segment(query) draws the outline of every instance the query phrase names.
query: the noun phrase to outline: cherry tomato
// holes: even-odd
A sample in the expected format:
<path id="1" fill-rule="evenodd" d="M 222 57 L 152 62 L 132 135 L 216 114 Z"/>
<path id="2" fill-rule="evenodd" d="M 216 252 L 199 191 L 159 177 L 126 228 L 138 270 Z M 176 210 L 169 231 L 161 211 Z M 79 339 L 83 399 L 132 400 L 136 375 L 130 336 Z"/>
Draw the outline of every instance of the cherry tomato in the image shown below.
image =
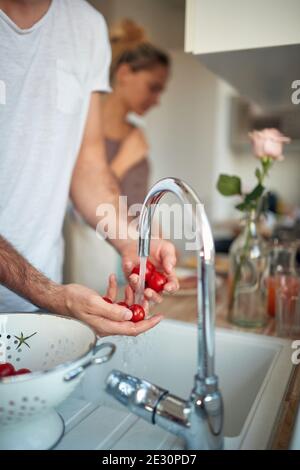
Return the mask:
<path id="1" fill-rule="evenodd" d="M 28 369 L 26 368 L 22 368 L 18 370 L 16 370 L 14 375 L 20 375 L 30 373 L 32 372 Z"/>
<path id="2" fill-rule="evenodd" d="M 129 309 L 129 305 L 124 301 L 119 301 L 121 302 L 117 302 L 118 305 L 123 306 Z"/>
<path id="3" fill-rule="evenodd" d="M 145 317 L 145 312 L 142 306 L 137 304 L 134 304 L 128 308 L 132 311 L 133 315 L 131 319 L 132 322 L 137 322 L 142 321 Z"/>
<path id="4" fill-rule="evenodd" d="M 152 289 L 157 292 L 161 292 L 162 291 L 164 286 L 167 282 L 167 279 L 165 275 L 156 271 L 154 271 L 151 276 L 148 282 L 148 287 Z"/>
<path id="5" fill-rule="evenodd" d="M 147 283 L 152 274 L 155 270 L 155 268 L 153 264 L 148 260 L 147 259 L 146 266 L 145 280 Z M 140 268 L 140 264 L 138 264 L 138 265 L 134 267 L 131 273 L 132 274 L 138 274 L 139 276 Z"/>
<path id="6" fill-rule="evenodd" d="M 113 304 L 112 300 L 109 298 L 104 296 L 103 298 L 102 296 L 103 300 L 104 300 L 108 303 Z"/>
<path id="7" fill-rule="evenodd" d="M 3 363 L 1 364 L 0 365 L 0 378 L 1 378 L 14 375 L 15 373 L 15 369 L 13 365 L 9 363 Z"/>

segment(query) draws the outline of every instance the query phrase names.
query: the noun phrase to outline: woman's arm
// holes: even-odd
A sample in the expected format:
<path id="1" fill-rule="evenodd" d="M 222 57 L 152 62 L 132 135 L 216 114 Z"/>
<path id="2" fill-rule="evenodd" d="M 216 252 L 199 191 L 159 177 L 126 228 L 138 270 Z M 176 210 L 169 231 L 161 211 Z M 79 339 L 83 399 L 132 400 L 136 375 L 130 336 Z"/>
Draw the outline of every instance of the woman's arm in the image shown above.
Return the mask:
<path id="1" fill-rule="evenodd" d="M 134 166 L 146 158 L 149 150 L 147 142 L 145 137 L 143 133 L 140 129 L 134 128 L 123 141 L 119 150 L 116 156 L 110 166 L 111 170 L 118 179 L 118 180 L 122 180 L 128 171 Z"/>

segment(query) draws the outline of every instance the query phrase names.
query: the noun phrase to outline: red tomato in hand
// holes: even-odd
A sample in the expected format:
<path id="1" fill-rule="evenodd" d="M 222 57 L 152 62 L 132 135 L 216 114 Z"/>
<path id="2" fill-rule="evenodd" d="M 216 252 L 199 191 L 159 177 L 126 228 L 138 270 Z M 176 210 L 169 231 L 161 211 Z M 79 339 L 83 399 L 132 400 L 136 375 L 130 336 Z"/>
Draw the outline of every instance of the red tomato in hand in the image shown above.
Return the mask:
<path id="1" fill-rule="evenodd" d="M 142 321 L 145 317 L 145 312 L 142 306 L 137 304 L 133 304 L 133 305 L 129 307 L 133 314 L 131 320 L 133 322 L 137 322 Z"/>
<path id="2" fill-rule="evenodd" d="M 123 306 L 129 309 L 129 305 L 124 301 L 121 301 L 117 303 L 118 305 Z"/>
<path id="3" fill-rule="evenodd" d="M 148 287 L 152 289 L 157 292 L 161 292 L 162 291 L 164 286 L 167 282 L 167 279 L 165 275 L 156 271 L 154 271 L 151 276 L 148 282 Z"/>
<path id="4" fill-rule="evenodd" d="M 109 298 L 104 296 L 103 298 L 102 296 L 103 300 L 104 300 L 108 303 L 113 304 L 112 300 Z"/>
<path id="5" fill-rule="evenodd" d="M 146 266 L 145 280 L 147 283 L 152 274 L 155 270 L 155 268 L 153 264 L 148 260 L 147 259 Z M 134 267 L 131 273 L 131 274 L 135 274 L 139 275 L 140 269 L 140 264 L 138 264 L 138 265 Z"/>
<path id="6" fill-rule="evenodd" d="M 18 370 L 16 370 L 14 375 L 20 375 L 30 373 L 32 372 L 28 369 L 26 368 L 22 368 Z"/>
<path id="7" fill-rule="evenodd" d="M 14 375 L 15 373 L 15 369 L 13 365 L 9 363 L 2 363 L 4 364 L 0 364 L 0 378 L 1 378 Z"/>

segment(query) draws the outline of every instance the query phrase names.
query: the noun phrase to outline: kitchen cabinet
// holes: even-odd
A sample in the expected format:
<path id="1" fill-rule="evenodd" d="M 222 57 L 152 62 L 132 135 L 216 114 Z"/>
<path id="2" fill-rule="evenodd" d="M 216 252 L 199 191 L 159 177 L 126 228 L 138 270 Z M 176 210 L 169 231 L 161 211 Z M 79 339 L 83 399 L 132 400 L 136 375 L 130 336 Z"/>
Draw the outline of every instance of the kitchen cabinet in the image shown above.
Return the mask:
<path id="1" fill-rule="evenodd" d="M 234 87 L 241 95 L 258 104 L 263 109 L 271 112 L 289 108 L 295 110 L 295 102 L 292 97 L 300 77 L 300 30 L 299 26 L 300 10 L 300 0 L 253 0 L 249 1 L 233 0 L 186 0 L 185 32 L 185 52 L 193 54 L 210 70 Z"/>
<path id="2" fill-rule="evenodd" d="M 185 51 L 197 54 L 201 54 L 248 49 L 280 46 L 300 43 L 300 30 L 299 26 L 300 12 L 300 0 L 254 0 L 248 1 L 242 0 L 186 0 L 186 20 Z"/>

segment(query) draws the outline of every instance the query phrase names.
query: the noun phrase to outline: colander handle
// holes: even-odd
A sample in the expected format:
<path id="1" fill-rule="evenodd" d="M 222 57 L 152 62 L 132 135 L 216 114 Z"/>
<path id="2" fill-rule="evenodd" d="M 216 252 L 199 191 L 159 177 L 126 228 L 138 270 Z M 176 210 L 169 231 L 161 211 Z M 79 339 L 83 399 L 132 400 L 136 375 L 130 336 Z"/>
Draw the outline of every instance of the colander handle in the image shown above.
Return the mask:
<path id="1" fill-rule="evenodd" d="M 104 355 L 99 357 L 95 357 L 91 359 L 87 362 L 78 367 L 77 368 L 70 371 L 64 376 L 63 380 L 67 382 L 69 382 L 73 380 L 83 373 L 84 370 L 92 365 L 97 365 L 102 364 L 110 360 L 116 350 L 116 346 L 114 344 L 107 342 L 108 343 L 103 343 L 96 345 L 93 351 L 94 354 L 98 353 L 101 349 L 109 348 L 109 352 L 108 353 Z"/>

